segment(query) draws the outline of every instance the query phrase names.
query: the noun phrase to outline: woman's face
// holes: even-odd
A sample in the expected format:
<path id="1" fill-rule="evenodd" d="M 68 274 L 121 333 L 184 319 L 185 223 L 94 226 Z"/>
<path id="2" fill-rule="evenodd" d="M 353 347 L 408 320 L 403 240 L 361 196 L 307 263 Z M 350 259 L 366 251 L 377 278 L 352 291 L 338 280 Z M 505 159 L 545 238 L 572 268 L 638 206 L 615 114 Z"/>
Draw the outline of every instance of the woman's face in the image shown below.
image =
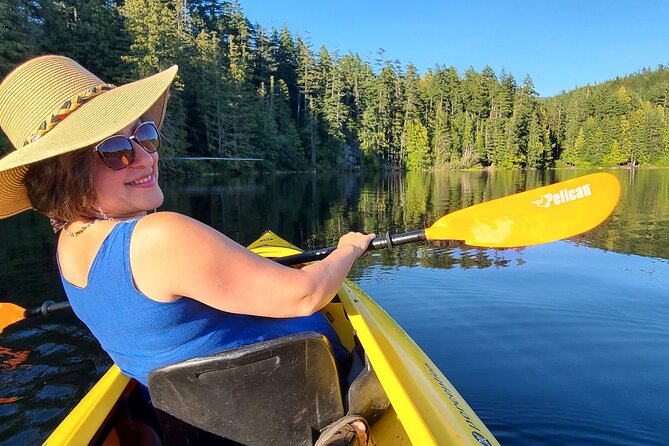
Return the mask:
<path id="1" fill-rule="evenodd" d="M 164 199 L 162 191 L 158 184 L 158 152 L 150 154 L 133 140 L 134 152 L 134 159 L 127 168 L 120 170 L 112 170 L 105 164 L 97 153 L 93 153 L 96 159 L 94 180 L 94 184 L 100 205 L 106 216 L 119 218 L 133 216 L 143 212 L 155 209 L 161 205 Z M 131 136 L 141 121 L 137 120 L 119 133 L 125 136 Z"/>

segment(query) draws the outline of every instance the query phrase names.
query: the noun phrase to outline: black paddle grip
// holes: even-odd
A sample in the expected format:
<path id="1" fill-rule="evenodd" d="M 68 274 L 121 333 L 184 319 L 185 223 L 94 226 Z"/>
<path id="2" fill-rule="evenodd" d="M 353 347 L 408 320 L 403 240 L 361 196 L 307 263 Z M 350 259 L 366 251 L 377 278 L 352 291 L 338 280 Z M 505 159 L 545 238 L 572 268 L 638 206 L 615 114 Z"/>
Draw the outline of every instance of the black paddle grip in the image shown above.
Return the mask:
<path id="1" fill-rule="evenodd" d="M 387 233 L 385 236 L 375 238 L 370 244 L 367 251 L 384 248 L 391 248 L 399 245 L 416 242 L 421 242 L 426 240 L 425 229 L 415 231 L 391 235 Z M 274 259 L 277 263 L 288 266 L 311 262 L 324 259 L 336 249 L 336 247 L 331 247 Z"/>
<path id="2" fill-rule="evenodd" d="M 398 234 L 391 235 L 387 232 L 384 236 L 375 238 L 370 244 L 368 250 L 387 248 L 391 248 L 400 245 L 417 242 L 421 242 L 426 240 L 425 229 Z"/>
<path id="3" fill-rule="evenodd" d="M 54 312 L 63 309 L 71 308 L 69 301 L 65 301 L 57 303 L 49 300 L 45 302 L 39 307 L 34 308 L 25 310 L 24 315 L 27 318 L 37 316 L 47 316 Z"/>

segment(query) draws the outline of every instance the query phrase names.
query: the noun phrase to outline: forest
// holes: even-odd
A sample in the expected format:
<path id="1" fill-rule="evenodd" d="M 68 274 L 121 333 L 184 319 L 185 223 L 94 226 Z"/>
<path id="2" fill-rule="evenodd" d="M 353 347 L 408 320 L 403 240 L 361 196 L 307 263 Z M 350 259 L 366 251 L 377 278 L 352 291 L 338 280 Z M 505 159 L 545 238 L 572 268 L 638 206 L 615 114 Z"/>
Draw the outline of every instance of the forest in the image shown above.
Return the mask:
<path id="1" fill-rule="evenodd" d="M 268 29 L 249 21 L 238 0 L 3 0 L 0 4 L 0 78 L 20 62 L 41 54 L 61 54 L 75 59 L 105 81 L 120 84 L 153 74 L 177 63 L 181 69 L 173 87 L 164 130 L 166 145 L 162 159 L 179 156 L 263 157 L 262 169 L 291 171 L 356 167 L 411 170 L 485 168 L 499 169 L 568 167 L 669 166 L 669 68 L 662 65 L 597 85 L 585 86 L 547 99 L 539 96 L 528 73 L 520 83 L 512 74 L 485 66 L 480 72 L 471 67 L 460 74 L 455 67 L 439 64 L 421 74 L 410 62 L 387 60 L 381 48 L 371 61 L 353 53 L 327 48 L 286 28 Z M 0 143 L 0 152 L 10 150 L 5 138 Z"/>

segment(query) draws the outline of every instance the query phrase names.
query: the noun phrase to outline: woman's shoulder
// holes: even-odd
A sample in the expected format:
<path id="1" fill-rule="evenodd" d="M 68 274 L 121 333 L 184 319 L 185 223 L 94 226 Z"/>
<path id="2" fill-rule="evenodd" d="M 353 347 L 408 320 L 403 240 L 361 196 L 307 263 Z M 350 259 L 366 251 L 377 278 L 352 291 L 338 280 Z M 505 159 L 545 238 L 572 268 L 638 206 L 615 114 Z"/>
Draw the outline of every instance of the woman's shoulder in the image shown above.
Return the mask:
<path id="1" fill-rule="evenodd" d="M 210 237 L 217 232 L 212 228 L 188 216 L 174 212 L 155 212 L 140 219 L 137 223 L 133 232 L 132 239 L 132 244 L 136 247 L 154 250 L 166 250 L 182 248 L 187 249 Z"/>
<path id="2" fill-rule="evenodd" d="M 189 222 L 196 222 L 197 220 L 180 213 L 168 211 L 160 211 L 151 213 L 139 219 L 137 225 L 138 227 L 145 226 L 150 226 L 161 227 L 165 225 L 182 224 Z"/>
<path id="3" fill-rule="evenodd" d="M 206 226 L 194 219 L 185 215 L 174 212 L 164 211 L 162 212 L 155 212 L 141 218 L 136 224 L 133 236 L 149 237 L 156 236 L 161 237 L 165 235 L 173 236 L 185 230 Z"/>
<path id="4" fill-rule="evenodd" d="M 170 302 L 185 294 L 175 291 L 190 267 L 197 265 L 203 251 L 207 250 L 206 235 L 212 229 L 194 219 L 179 213 L 169 212 L 156 212 L 143 217 L 137 222 L 130 241 L 130 261 L 134 280 L 139 290 L 151 299 L 163 302 Z"/>

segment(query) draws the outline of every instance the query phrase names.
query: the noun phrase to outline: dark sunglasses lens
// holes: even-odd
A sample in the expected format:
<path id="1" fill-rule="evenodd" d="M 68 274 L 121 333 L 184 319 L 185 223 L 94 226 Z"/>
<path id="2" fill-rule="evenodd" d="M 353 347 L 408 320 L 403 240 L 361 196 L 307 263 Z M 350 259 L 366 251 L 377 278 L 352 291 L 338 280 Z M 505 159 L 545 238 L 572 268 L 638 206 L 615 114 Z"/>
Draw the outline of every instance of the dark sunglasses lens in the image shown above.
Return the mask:
<path id="1" fill-rule="evenodd" d="M 97 146 L 97 150 L 107 166 L 114 170 L 120 170 L 128 166 L 132 161 L 134 157 L 133 148 L 131 142 L 126 137 L 120 136 L 114 136 L 104 141 L 99 145 Z"/>
<path id="2" fill-rule="evenodd" d="M 135 134 L 135 138 L 138 143 L 143 146 L 146 151 L 150 153 L 156 152 L 160 146 L 160 138 L 159 133 L 155 125 L 151 122 L 147 122 L 142 124 L 136 129 Z"/>

